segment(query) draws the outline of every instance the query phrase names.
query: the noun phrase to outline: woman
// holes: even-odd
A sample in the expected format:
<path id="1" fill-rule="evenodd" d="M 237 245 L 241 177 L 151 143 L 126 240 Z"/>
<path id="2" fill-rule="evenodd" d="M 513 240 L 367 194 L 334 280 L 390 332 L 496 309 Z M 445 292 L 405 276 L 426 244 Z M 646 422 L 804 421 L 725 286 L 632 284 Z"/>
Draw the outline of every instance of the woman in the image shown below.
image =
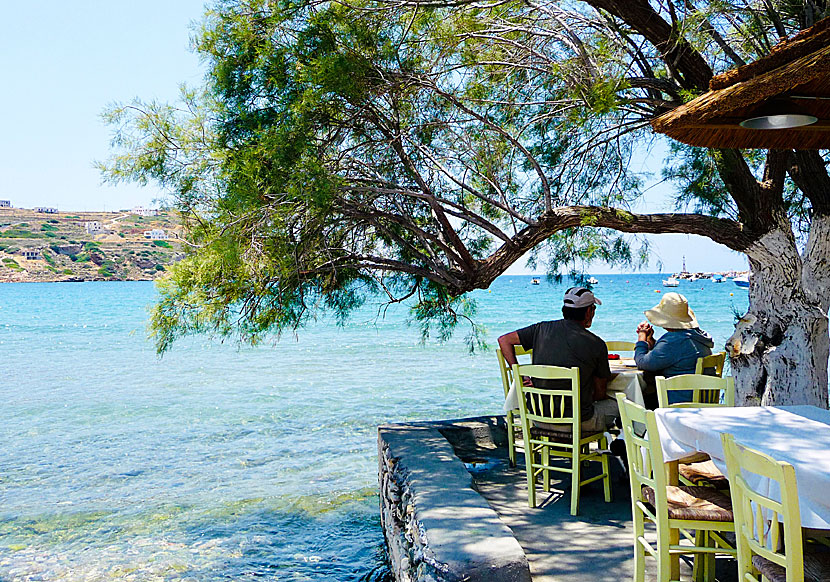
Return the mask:
<path id="1" fill-rule="evenodd" d="M 666 332 L 655 342 L 653 327 L 644 321 L 637 326 L 638 341 L 635 346 L 634 358 L 638 368 L 657 376 L 670 377 L 683 374 L 694 374 L 696 367 L 697 359 L 711 354 L 714 341 L 709 334 L 699 329 L 697 320 L 685 297 L 680 294 L 671 292 L 664 295 L 658 305 L 644 313 L 651 324 L 664 328 Z M 674 391 L 669 394 L 669 403 L 688 402 L 692 400 L 692 391 Z"/>

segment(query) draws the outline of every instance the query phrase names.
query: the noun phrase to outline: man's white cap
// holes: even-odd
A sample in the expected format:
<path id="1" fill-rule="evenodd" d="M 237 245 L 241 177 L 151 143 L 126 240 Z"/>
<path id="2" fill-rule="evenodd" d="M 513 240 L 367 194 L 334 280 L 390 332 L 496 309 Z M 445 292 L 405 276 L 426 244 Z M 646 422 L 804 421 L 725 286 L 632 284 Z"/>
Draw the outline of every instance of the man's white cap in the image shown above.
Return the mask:
<path id="1" fill-rule="evenodd" d="M 583 287 L 572 287 L 566 291 L 564 298 L 564 306 L 567 307 L 577 309 L 586 307 L 594 304 L 601 305 L 601 301 L 589 290 Z"/>

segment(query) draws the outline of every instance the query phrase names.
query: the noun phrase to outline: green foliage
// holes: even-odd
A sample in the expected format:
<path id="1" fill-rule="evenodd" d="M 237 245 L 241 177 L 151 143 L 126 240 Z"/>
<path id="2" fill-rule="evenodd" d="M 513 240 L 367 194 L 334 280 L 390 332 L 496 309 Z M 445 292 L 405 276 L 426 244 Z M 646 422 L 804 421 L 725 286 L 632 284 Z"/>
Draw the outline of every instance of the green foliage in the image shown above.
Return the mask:
<path id="1" fill-rule="evenodd" d="M 53 256 L 48 251 L 44 250 L 42 252 L 42 256 L 47 263 L 52 266 L 55 266 L 55 260 Z"/>
<path id="2" fill-rule="evenodd" d="M 172 247 L 167 241 L 161 240 L 154 240 L 153 243 L 156 246 L 164 248 L 172 248 Z"/>
<path id="3" fill-rule="evenodd" d="M 5 266 L 13 270 L 20 271 L 24 270 L 20 266 L 14 259 L 6 257 L 2 261 Z"/>
<path id="4" fill-rule="evenodd" d="M 0 237 L 7 238 L 43 238 L 40 234 L 18 228 L 11 228 L 0 232 Z"/>
<path id="5" fill-rule="evenodd" d="M 643 240 L 602 229 L 594 207 L 619 208 L 618 218 L 633 224 L 629 210 L 643 193 L 644 177 L 633 168 L 632 155 L 652 138 L 648 120 L 698 93 L 665 58 L 665 47 L 651 46 L 631 24 L 577 2 L 545 5 L 542 9 L 513 1 L 492 5 L 381 4 L 366 0 L 348 3 L 218 0 L 206 18 L 195 45 L 209 68 L 207 84 L 198 90 L 182 86 L 179 106 L 140 101 L 112 107 L 103 116 L 113 129 L 114 157 L 98 165 L 107 181 L 153 182 L 172 195 L 185 229 L 187 257 L 169 268 L 159 285 L 160 299 L 153 311 L 152 328 L 160 352 L 182 335 L 205 332 L 256 342 L 268 334 L 297 329 L 325 310 L 341 322 L 365 301 L 412 302 L 412 317 L 426 337 L 443 340 L 460 321 L 470 324 L 469 345 L 480 343 L 481 331 L 473 322 L 475 307 L 463 294 L 481 284 L 483 264 L 544 221 L 549 207 L 580 206 L 580 224 L 541 238 L 529 261 L 544 264 L 551 273 L 578 276 L 595 260 L 621 266 L 642 264 L 649 249 Z M 727 2 L 688 4 L 667 16 L 678 41 L 717 69 L 728 66 L 725 50 L 707 31 L 714 26 L 747 61 L 766 44 L 767 17 L 743 5 Z M 716 154 L 677 146 L 671 150 L 663 177 L 678 184 L 680 206 L 721 216 L 734 216 L 735 208 L 721 181 Z M 799 18 L 783 9 L 785 27 L 792 30 Z M 163 240 L 142 245 L 170 246 Z"/>
<path id="6" fill-rule="evenodd" d="M 58 230 L 58 228 L 51 224 L 45 223 L 41 225 L 40 230 L 43 231 L 49 232 L 53 232 Z"/>

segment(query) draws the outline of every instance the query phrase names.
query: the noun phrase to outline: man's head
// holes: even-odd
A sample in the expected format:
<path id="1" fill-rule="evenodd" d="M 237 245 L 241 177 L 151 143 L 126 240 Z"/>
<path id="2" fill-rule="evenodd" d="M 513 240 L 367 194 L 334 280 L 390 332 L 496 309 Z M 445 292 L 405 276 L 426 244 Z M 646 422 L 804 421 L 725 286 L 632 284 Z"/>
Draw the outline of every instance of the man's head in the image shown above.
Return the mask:
<path id="1" fill-rule="evenodd" d="M 587 328 L 591 326 L 597 305 L 601 305 L 601 301 L 589 290 L 583 287 L 572 287 L 566 291 L 564 298 L 564 304 L 562 310 L 564 319 L 576 321 L 580 323 Z"/>

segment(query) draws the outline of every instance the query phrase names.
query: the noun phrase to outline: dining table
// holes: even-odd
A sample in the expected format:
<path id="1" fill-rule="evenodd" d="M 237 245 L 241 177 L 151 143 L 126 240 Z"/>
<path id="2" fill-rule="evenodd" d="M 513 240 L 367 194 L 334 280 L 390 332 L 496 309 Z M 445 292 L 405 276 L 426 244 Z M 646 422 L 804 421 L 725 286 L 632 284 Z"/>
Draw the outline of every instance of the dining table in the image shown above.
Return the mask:
<path id="1" fill-rule="evenodd" d="M 606 391 L 609 398 L 614 398 L 617 393 L 624 393 L 626 398 L 641 406 L 644 406 L 643 391 L 645 384 L 643 378 L 642 371 L 638 370 L 636 364 L 633 359 L 608 360 L 612 376 L 608 383 Z M 515 383 L 511 382 L 510 388 L 505 398 L 503 409 L 506 412 L 519 408 L 518 392 Z"/>
<path id="2" fill-rule="evenodd" d="M 615 360 L 609 360 L 609 366 L 612 376 L 608 383 L 607 388 L 608 397 L 615 398 L 616 393 L 624 393 L 627 399 L 641 406 L 644 406 L 643 391 L 645 384 L 642 371 L 638 369 L 636 364 L 633 358 L 622 358 Z"/>
<path id="3" fill-rule="evenodd" d="M 715 407 L 699 408 L 657 408 L 655 415 L 665 461 L 670 464 L 669 475 L 676 474 L 676 465 L 678 461 L 697 452 L 707 453 L 718 468 L 726 475 L 726 467 L 720 434 L 731 433 L 738 443 L 794 466 L 798 490 L 802 527 L 817 530 L 830 530 L 830 423 L 830 411 L 813 406 L 792 406 Z M 781 497 L 777 482 L 755 475 L 745 475 L 749 486 L 779 501 Z"/>

